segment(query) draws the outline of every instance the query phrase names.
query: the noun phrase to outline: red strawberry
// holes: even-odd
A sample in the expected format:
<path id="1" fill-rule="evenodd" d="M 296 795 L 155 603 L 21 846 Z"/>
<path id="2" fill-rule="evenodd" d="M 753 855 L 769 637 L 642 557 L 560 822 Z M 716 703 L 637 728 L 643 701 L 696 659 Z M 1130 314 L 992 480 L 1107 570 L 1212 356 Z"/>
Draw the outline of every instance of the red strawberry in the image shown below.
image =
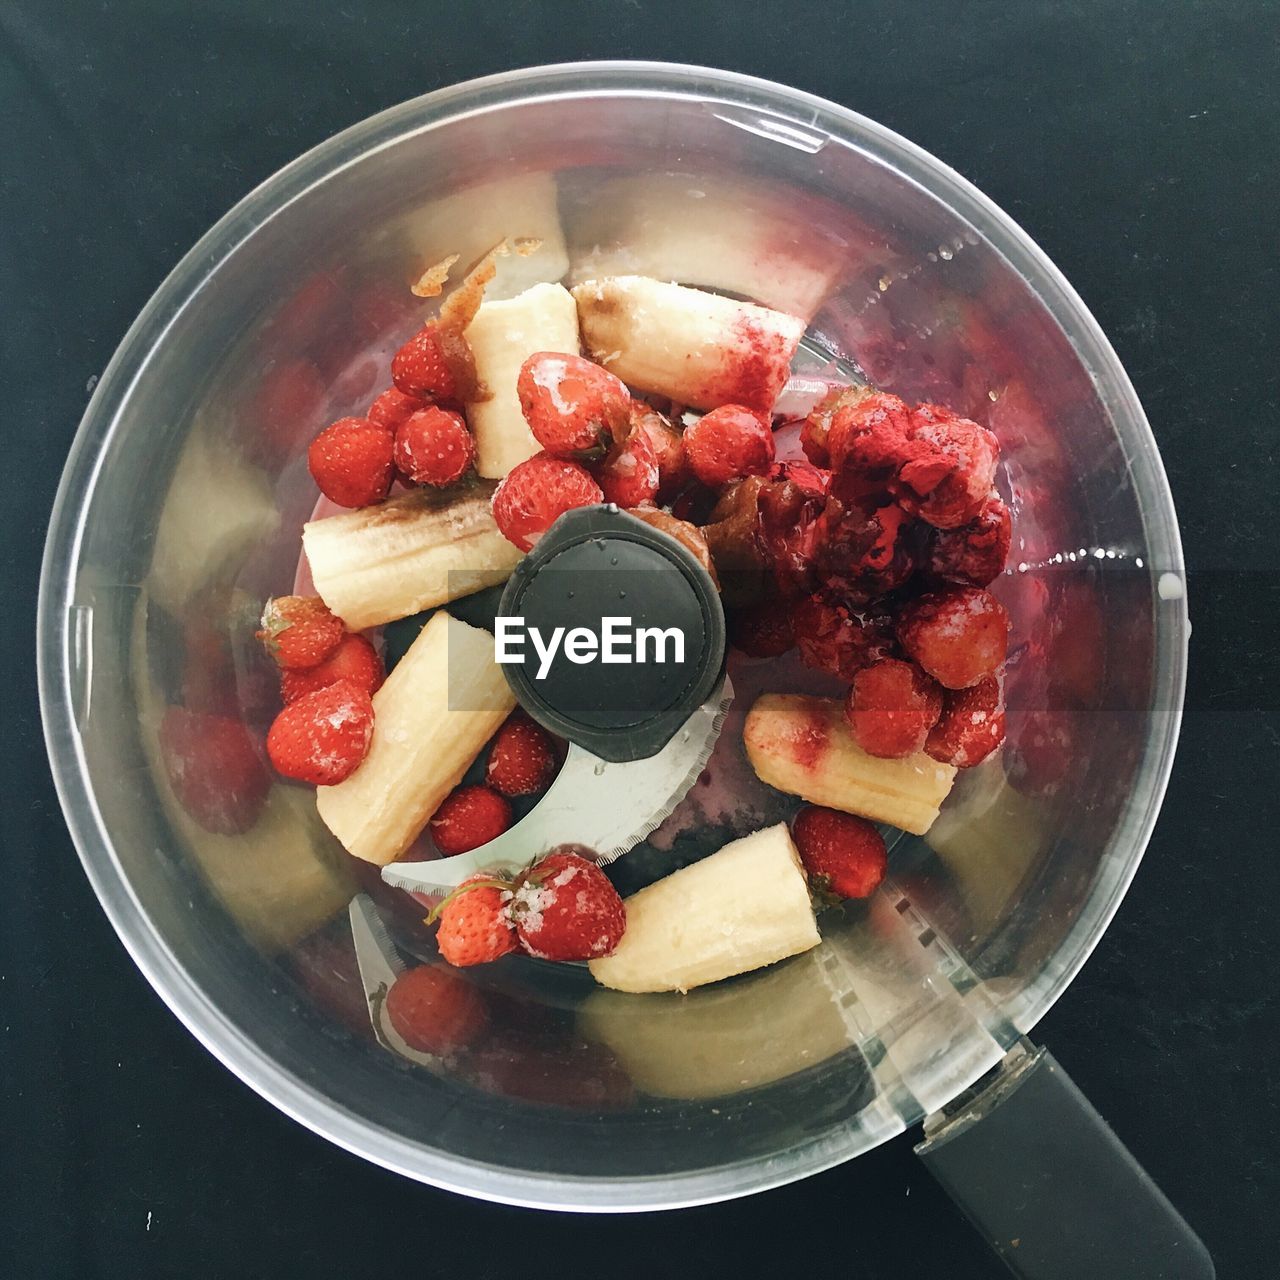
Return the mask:
<path id="1" fill-rule="evenodd" d="M 999 747 L 1005 739 L 1006 722 L 1002 675 L 986 676 L 972 687 L 957 691 L 947 691 L 940 717 L 928 736 L 924 748 L 931 757 L 959 768 L 967 768 L 977 765 Z"/>
<path id="2" fill-rule="evenodd" d="M 373 645 L 363 635 L 347 634 L 330 656 L 308 670 L 284 671 L 281 680 L 281 692 L 284 703 L 289 704 L 306 694 L 344 680 L 353 684 L 371 696 L 381 685 L 385 677 L 382 660 Z"/>
<path id="3" fill-rule="evenodd" d="M 341 506 L 355 508 L 369 505 L 386 497 L 393 479 L 393 438 L 391 433 L 366 419 L 349 417 L 334 422 L 317 436 L 308 450 L 308 466 L 320 490 L 327 498 Z"/>
<path id="4" fill-rule="evenodd" d="M 264 608 L 258 638 L 279 667 L 289 670 L 308 669 L 316 666 L 332 654 L 346 634 L 344 624 L 332 614 L 318 597 L 285 596 L 270 599 Z"/>
<path id="5" fill-rule="evenodd" d="M 630 418 L 631 397 L 624 384 L 607 370 L 580 356 L 541 351 L 525 359 L 518 376 L 517 391 L 523 413 L 532 433 L 547 453 L 565 459 L 606 446 L 625 436 Z"/>
<path id="6" fill-rule="evenodd" d="M 954 529 L 977 518 L 992 488 L 1000 446 L 993 433 L 941 406 L 924 404 L 911 412 L 911 457 L 902 463 L 890 487 L 902 508 L 940 529 Z"/>
<path id="7" fill-rule="evenodd" d="M 493 495 L 493 512 L 496 523 L 505 537 L 526 553 L 559 516 L 572 509 L 603 502 L 603 491 L 586 469 L 579 464 L 540 453 L 515 466 L 500 483 Z"/>
<path id="8" fill-rule="evenodd" d="M 771 427 L 755 411 L 740 405 L 727 404 L 712 410 L 686 429 L 683 440 L 688 466 L 697 479 L 712 489 L 721 489 L 734 480 L 750 475 L 763 475 L 769 471 L 774 459 L 774 441 Z"/>
<path id="9" fill-rule="evenodd" d="M 403 344 L 393 358 L 391 366 L 392 377 L 396 388 L 406 395 L 422 399 L 453 399 L 455 392 L 455 379 L 447 361 L 436 324 L 430 322 Z"/>
<path id="10" fill-rule="evenodd" d="M 441 488 L 458 481 L 471 466 L 475 455 L 475 441 L 461 414 L 432 406 L 413 413 L 398 428 L 395 434 L 394 461 L 398 469 L 414 483 Z"/>
<path id="11" fill-rule="evenodd" d="M 507 799 L 488 787 L 481 785 L 468 785 L 456 789 L 443 801 L 430 820 L 429 829 L 433 840 L 441 855 L 450 856 L 469 851 L 493 840 L 509 828 L 512 820 L 512 809 Z"/>
<path id="12" fill-rule="evenodd" d="M 981 587 L 993 581 L 1004 569 L 1011 542 L 1011 518 L 1007 507 L 997 494 L 992 493 L 973 521 L 954 529 L 935 531 L 928 561 L 929 572 L 944 580 Z"/>
<path id="13" fill-rule="evenodd" d="M 657 458 L 648 436 L 643 431 L 634 431 L 627 439 L 613 444 L 605 455 L 592 469 L 594 475 L 601 488 L 605 500 L 625 509 L 653 502 L 659 486 L 659 468 Z"/>
<path id="14" fill-rule="evenodd" d="M 986 590 L 969 587 L 953 587 L 922 596 L 905 607 L 898 621 L 897 636 L 904 650 L 930 675 L 949 690 L 970 687 L 996 670 L 1005 659 L 1010 621 L 1004 606 Z"/>
<path id="15" fill-rule="evenodd" d="M 411 1049 L 444 1056 L 465 1048 L 475 1042 L 487 1028 L 489 1019 L 483 995 L 464 978 L 443 967 L 423 965 L 400 974 L 386 994 L 385 1009 L 390 1025 Z"/>
<path id="16" fill-rule="evenodd" d="M 882 836 L 872 823 L 850 814 L 816 806 L 806 806 L 797 813 L 792 826 L 792 834 L 804 867 L 819 888 L 842 898 L 864 898 L 870 896 L 882 881 L 886 870 L 886 848 Z"/>
<path id="17" fill-rule="evenodd" d="M 555 744 L 550 734 L 525 714 L 517 712 L 505 722 L 493 739 L 486 770 L 486 784 L 501 794 L 510 797 L 540 794 L 549 786 L 557 770 L 558 756 Z"/>
<path id="18" fill-rule="evenodd" d="M 626 928 L 625 907 L 615 888 L 596 864 L 565 847 L 548 855 L 528 870 L 518 882 L 510 907 L 521 945 L 529 954 L 544 959 L 560 961 L 581 961 L 608 955 L 616 948 Z"/>
<path id="19" fill-rule="evenodd" d="M 860 670 L 854 675 L 845 710 L 855 740 L 868 754 L 883 758 L 904 758 L 921 750 L 942 709 L 943 692 L 940 686 L 913 663 L 896 659 L 884 659 Z"/>
<path id="20" fill-rule="evenodd" d="M 658 497 L 665 502 L 675 495 L 688 482 L 689 474 L 682 434 L 662 415 L 645 403 L 633 400 L 631 410 L 631 436 L 643 435 L 647 438 L 655 456 L 659 472 Z"/>
<path id="21" fill-rule="evenodd" d="M 168 707 L 160 727 L 160 746 L 171 788 L 185 811 L 205 830 L 222 834 L 236 834 L 248 830 L 257 821 L 272 782 L 248 729 L 238 720 L 228 716 L 194 712 L 181 706 Z"/>
<path id="22" fill-rule="evenodd" d="M 365 415 L 367 420 L 393 433 L 410 416 L 425 407 L 427 402 L 415 396 L 406 395 L 393 386 L 382 392 L 370 405 Z"/>
<path id="23" fill-rule="evenodd" d="M 339 682 L 303 695 L 283 709 L 272 724 L 267 737 L 268 756 L 279 773 L 314 785 L 333 785 L 345 779 L 359 766 L 367 753 L 372 736 L 374 713 L 369 694 L 348 681 Z"/>
<path id="24" fill-rule="evenodd" d="M 445 901 L 438 913 L 439 924 L 437 943 L 441 957 L 454 966 L 463 967 L 489 962 L 517 949 L 517 939 L 508 908 L 510 893 L 488 876 L 475 876 L 464 882 Z"/>

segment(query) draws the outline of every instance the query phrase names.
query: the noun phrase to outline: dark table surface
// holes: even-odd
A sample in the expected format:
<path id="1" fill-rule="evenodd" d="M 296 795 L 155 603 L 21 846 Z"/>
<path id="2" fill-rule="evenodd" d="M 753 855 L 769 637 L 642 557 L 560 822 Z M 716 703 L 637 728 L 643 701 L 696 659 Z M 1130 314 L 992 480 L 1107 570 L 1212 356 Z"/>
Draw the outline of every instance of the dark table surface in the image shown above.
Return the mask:
<path id="1" fill-rule="evenodd" d="M 1001 1271 L 900 1140 L 827 1175 L 744 1202 L 652 1217 L 570 1218 L 471 1203 L 364 1165 L 278 1114 L 198 1047 L 134 970 L 94 900 L 63 826 L 41 746 L 31 643 L 40 547 L 60 467 L 89 390 L 132 318 L 188 246 L 239 197 L 301 151 L 384 106 L 455 81 L 520 65 L 598 57 L 639 57 L 704 63 L 767 76 L 855 108 L 923 145 L 978 184 L 1030 232 L 1078 288 L 1119 350 L 1150 415 L 1175 491 L 1192 574 L 1192 678 L 1182 744 L 1160 825 L 1127 902 L 1083 973 L 1037 1031 L 1200 1233 L 1225 1277 L 1273 1277 L 1280 1268 L 1276 983 L 1280 870 L 1275 844 L 1278 749 L 1277 579 L 1264 539 L 1276 514 L 1278 189 L 1280 8 L 1266 0 L 1183 3 L 885 3 L 603 0 L 469 4 L 208 0 L 1 0 L 0 14 L 0 374 L 5 422 L 3 580 L 5 893 L 0 896 L 0 1275 L 22 1277 L 414 1276 L 737 1276 L 990 1277 Z"/>

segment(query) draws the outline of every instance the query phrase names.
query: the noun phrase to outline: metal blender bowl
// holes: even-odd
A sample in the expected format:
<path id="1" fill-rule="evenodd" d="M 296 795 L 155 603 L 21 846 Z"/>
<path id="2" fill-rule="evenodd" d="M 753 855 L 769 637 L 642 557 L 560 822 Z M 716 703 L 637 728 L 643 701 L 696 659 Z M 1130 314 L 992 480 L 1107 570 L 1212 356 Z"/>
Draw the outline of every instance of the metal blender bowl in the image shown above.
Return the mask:
<path id="1" fill-rule="evenodd" d="M 1035 1058 L 1023 1038 L 1072 981 L 1117 908 L 1151 834 L 1173 759 L 1184 689 L 1188 625 L 1176 515 L 1152 435 L 1129 380 L 1080 298 L 1017 225 L 948 167 L 870 120 L 801 92 L 725 72 L 662 64 L 602 63 L 528 69 L 448 88 L 382 113 L 319 146 L 249 194 L 184 257 L 131 328 L 97 387 L 66 464 L 46 549 L 39 630 L 40 681 L 48 745 L 66 818 L 92 884 L 130 954 L 173 1011 L 215 1056 L 276 1106 L 346 1149 L 421 1181 L 492 1200 L 576 1210 L 639 1210 L 715 1201 L 786 1183 L 858 1155 L 930 1116 L 930 1133 L 943 1131 L 975 1082 L 1006 1082 Z M 351 991 L 345 908 L 358 879 L 316 819 L 308 791 L 277 784 L 247 831 L 210 832 L 183 811 L 166 777 L 162 722 L 202 682 L 200 634 L 227 638 L 233 655 L 221 710 L 261 731 L 272 709 L 250 633 L 263 597 L 289 589 L 315 492 L 301 457 L 309 434 L 385 386 L 388 357 L 417 323 L 404 280 L 452 251 L 474 256 L 511 233 L 542 239 L 537 252 L 504 265 L 509 293 L 531 280 L 636 271 L 735 294 L 810 316 L 809 348 L 852 358 L 884 389 L 981 411 L 1003 445 L 1000 482 L 1016 516 L 1009 571 L 994 587 L 1014 616 L 1008 746 L 961 781 L 933 832 L 895 845 L 889 881 L 874 899 L 824 916 L 822 946 L 806 956 L 689 996 L 623 996 L 595 989 L 583 970 L 518 961 L 471 972 L 498 1029 L 482 1064 L 428 1072 L 399 1060 L 374 1043 Z M 643 855 L 665 871 L 683 856 L 674 848 Z"/>

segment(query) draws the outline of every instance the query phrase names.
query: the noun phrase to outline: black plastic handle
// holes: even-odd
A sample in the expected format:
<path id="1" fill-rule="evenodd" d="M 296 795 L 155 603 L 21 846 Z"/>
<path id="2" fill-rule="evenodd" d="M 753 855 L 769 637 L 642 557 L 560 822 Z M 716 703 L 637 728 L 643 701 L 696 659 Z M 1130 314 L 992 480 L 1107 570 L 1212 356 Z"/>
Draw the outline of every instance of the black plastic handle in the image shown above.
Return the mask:
<path id="1" fill-rule="evenodd" d="M 1016 1276 L 1032 1280 L 1212 1280 L 1216 1269 L 1204 1245 L 1047 1050 L 1027 1046 L 1010 1054 L 994 1076 L 926 1124 L 926 1139 L 915 1149 L 924 1163 Z"/>

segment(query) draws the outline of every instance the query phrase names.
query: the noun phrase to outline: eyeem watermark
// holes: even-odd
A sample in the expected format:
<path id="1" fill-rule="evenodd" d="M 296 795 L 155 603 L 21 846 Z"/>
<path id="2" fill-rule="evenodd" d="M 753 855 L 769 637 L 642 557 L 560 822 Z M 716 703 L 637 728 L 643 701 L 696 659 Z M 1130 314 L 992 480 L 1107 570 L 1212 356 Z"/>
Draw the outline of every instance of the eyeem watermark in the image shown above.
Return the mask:
<path id="1" fill-rule="evenodd" d="M 587 627 L 554 627 L 547 636 L 536 626 L 526 626 L 524 617 L 499 615 L 495 620 L 494 642 L 495 660 L 501 664 L 525 664 L 529 647 L 539 660 L 534 679 L 545 679 L 560 651 L 572 664 L 585 665 L 598 661 L 603 664 L 685 663 L 685 636 L 681 628 L 635 627 L 630 616 L 603 616 L 598 634 Z"/>

